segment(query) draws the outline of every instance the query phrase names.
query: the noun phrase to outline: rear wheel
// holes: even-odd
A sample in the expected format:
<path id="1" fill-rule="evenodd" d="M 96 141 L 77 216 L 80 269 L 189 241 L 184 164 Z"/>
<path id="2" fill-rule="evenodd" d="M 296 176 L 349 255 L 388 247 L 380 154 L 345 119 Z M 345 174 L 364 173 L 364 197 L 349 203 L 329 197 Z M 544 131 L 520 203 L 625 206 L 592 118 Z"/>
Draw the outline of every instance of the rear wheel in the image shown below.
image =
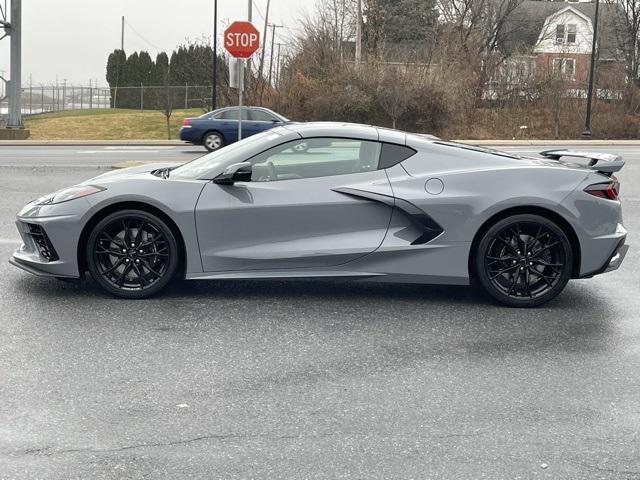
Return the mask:
<path id="1" fill-rule="evenodd" d="M 567 237 L 560 227 L 553 222 L 541 216 L 525 214 L 512 216 L 499 221 L 486 231 L 479 243 L 475 261 L 476 273 L 482 287 L 493 297 L 505 305 L 516 307 L 534 307 L 547 302 L 559 294 L 565 287 L 571 276 L 573 261 L 573 254 Z"/>
<path id="2" fill-rule="evenodd" d="M 86 248 L 86 255 L 88 268 L 94 280 L 110 293 L 120 297 L 134 299 L 147 297 L 159 292 L 173 279 L 178 267 L 178 248 L 174 234 L 162 219 L 143 211 L 133 210 L 125 210 L 108 215 L 96 225 L 89 236 Z"/>
<path id="3" fill-rule="evenodd" d="M 210 152 L 215 151 L 221 148 L 225 145 L 224 139 L 223 139 L 222 135 L 217 132 L 209 132 L 204 135 L 202 142 L 206 150 Z"/>

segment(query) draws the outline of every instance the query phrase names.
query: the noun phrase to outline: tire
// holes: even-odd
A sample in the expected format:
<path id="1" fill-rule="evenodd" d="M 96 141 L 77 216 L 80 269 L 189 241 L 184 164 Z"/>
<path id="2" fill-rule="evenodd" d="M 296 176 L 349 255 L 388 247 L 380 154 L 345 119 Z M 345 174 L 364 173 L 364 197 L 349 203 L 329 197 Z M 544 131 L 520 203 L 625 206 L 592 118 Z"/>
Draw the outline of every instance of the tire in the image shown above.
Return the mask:
<path id="1" fill-rule="evenodd" d="M 130 299 L 147 298 L 163 290 L 175 276 L 179 263 L 179 250 L 175 235 L 165 222 L 156 216 L 140 210 L 123 210 L 104 217 L 93 229 L 86 244 L 86 257 L 88 269 L 94 280 L 105 290 L 115 296 Z"/>
<path id="2" fill-rule="evenodd" d="M 546 303 L 562 292 L 571 276 L 573 261 L 573 252 L 567 236 L 559 226 L 547 218 L 537 215 L 523 214 L 509 217 L 498 221 L 485 232 L 478 244 L 475 256 L 475 271 L 480 284 L 487 293 L 502 304 L 512 307 L 534 307 Z"/>
<path id="3" fill-rule="evenodd" d="M 217 150 L 225 146 L 225 142 L 223 136 L 219 133 L 214 131 L 212 132 L 208 132 L 203 136 L 202 141 L 203 145 L 207 151 L 212 152 Z"/>

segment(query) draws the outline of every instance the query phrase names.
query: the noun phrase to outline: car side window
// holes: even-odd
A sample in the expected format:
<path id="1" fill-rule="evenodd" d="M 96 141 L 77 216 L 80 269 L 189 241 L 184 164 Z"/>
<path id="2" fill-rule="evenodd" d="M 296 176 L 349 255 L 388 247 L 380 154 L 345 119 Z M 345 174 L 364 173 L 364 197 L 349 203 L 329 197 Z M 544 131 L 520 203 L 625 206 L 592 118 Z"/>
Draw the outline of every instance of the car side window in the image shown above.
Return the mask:
<path id="1" fill-rule="evenodd" d="M 310 138 L 291 141 L 268 150 L 249 160 L 252 164 L 252 180 L 257 182 L 300 179 L 349 174 L 370 171 L 378 169 L 381 147 L 380 142 L 340 138 Z"/>
<path id="2" fill-rule="evenodd" d="M 278 119 L 274 116 L 262 110 L 255 109 L 251 109 L 250 111 L 251 119 L 254 121 L 271 122 L 278 121 Z"/>
<path id="3" fill-rule="evenodd" d="M 381 169 L 389 168 L 409 158 L 418 152 L 409 147 L 395 144 L 383 143 L 379 167 Z"/>
<path id="4" fill-rule="evenodd" d="M 233 109 L 229 109 L 219 113 L 214 116 L 215 119 L 226 120 L 238 120 L 238 111 Z M 242 111 L 242 120 L 248 120 L 249 115 L 246 109 Z"/>

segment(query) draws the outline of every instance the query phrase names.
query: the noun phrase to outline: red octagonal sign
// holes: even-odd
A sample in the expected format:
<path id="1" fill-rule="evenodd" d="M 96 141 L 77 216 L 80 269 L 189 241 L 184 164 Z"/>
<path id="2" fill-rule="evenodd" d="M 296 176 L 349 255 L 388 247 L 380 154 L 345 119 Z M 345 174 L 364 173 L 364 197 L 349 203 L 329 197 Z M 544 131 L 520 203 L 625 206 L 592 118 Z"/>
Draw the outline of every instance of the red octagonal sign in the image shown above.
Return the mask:
<path id="1" fill-rule="evenodd" d="M 240 58 L 248 58 L 260 47 L 260 35 L 258 30 L 254 27 L 252 23 L 245 21 L 236 21 L 227 28 L 224 33 L 224 47 L 233 57 Z"/>

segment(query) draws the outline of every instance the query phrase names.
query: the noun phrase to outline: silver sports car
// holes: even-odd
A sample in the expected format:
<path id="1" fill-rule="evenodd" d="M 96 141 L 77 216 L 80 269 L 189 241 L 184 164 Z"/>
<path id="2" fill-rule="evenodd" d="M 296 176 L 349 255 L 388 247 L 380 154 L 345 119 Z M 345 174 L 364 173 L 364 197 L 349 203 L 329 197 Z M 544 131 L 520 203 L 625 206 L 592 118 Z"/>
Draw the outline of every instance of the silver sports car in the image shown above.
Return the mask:
<path id="1" fill-rule="evenodd" d="M 142 298 L 159 292 L 175 278 L 197 279 L 338 278 L 379 282 L 403 282 L 465 285 L 475 280 L 491 296 L 508 306 L 537 306 L 559 295 L 571 278 L 586 278 L 618 268 L 627 250 L 615 172 L 625 165 L 621 158 L 614 155 L 559 150 L 542 152 L 542 158 L 527 158 L 398 131 L 353 124 L 311 123 L 287 125 L 265 132 L 180 166 L 151 165 L 110 172 L 31 202 L 20 211 L 16 222 L 24 243 L 14 254 L 10 263 L 31 273 L 67 279 L 82 277 L 86 271 L 108 292 L 126 298 Z"/>

